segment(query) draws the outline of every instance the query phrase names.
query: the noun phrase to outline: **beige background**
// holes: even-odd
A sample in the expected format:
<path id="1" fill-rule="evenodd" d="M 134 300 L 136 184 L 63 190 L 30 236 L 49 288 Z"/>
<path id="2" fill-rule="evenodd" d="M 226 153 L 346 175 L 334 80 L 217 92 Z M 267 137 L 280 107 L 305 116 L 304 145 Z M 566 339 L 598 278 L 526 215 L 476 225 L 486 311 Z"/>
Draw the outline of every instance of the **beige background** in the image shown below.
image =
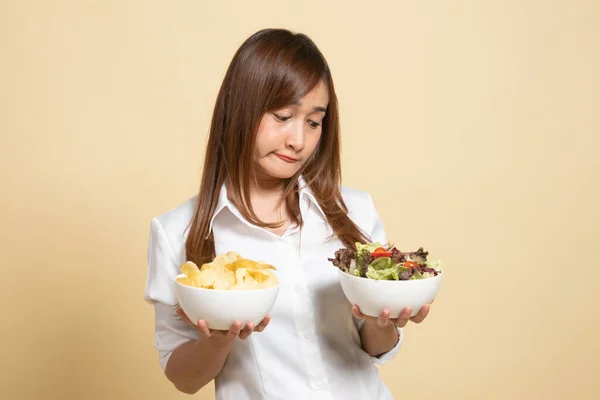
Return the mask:
<path id="1" fill-rule="evenodd" d="M 340 100 L 343 129 L 344 184 L 372 192 L 391 239 L 405 249 L 423 246 L 445 262 L 447 275 L 427 323 L 408 326 L 403 351 L 380 371 L 397 399 L 591 399 L 600 396 L 599 227 L 600 1 L 376 1 L 351 5 L 325 0 L 305 2 L 103 1 L 2 1 L 0 8 L 0 244 L 2 324 L 1 328 L 0 397 L 4 399 L 181 399 L 189 397 L 178 393 L 161 374 L 153 344 L 153 310 L 142 301 L 146 270 L 146 249 L 151 217 L 170 209 L 194 194 L 197 188 L 209 120 L 218 87 L 234 51 L 248 35 L 264 27 L 285 27 L 310 34 L 331 64 Z M 202 400 L 214 397 L 212 384 L 194 397 Z"/>

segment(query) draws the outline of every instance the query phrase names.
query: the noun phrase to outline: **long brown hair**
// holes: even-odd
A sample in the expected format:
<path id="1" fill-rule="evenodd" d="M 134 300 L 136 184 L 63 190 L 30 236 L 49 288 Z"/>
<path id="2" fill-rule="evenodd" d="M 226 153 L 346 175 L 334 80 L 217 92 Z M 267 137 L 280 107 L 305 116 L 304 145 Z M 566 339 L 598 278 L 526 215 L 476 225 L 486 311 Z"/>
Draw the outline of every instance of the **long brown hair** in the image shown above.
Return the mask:
<path id="1" fill-rule="evenodd" d="M 200 265 L 215 258 L 215 248 L 210 223 L 216 207 L 221 186 L 226 184 L 231 201 L 249 222 L 262 227 L 271 227 L 279 225 L 262 222 L 256 215 L 250 203 L 250 181 L 255 179 L 253 153 L 256 135 L 262 116 L 266 113 L 299 101 L 321 81 L 325 82 L 329 95 L 329 102 L 326 115 L 322 123 L 322 135 L 316 149 L 296 175 L 287 180 L 284 191 L 284 198 L 294 222 L 302 226 L 298 200 L 298 178 L 302 175 L 320 205 L 334 233 L 346 246 L 351 247 L 358 241 L 363 243 L 369 239 L 347 216 L 348 211 L 340 193 L 341 167 L 338 105 L 330 70 L 324 57 L 310 38 L 303 34 L 297 34 L 281 29 L 265 29 L 254 34 L 245 41 L 235 54 L 229 66 L 217 97 L 211 124 L 198 200 L 186 244 L 186 258 Z"/>

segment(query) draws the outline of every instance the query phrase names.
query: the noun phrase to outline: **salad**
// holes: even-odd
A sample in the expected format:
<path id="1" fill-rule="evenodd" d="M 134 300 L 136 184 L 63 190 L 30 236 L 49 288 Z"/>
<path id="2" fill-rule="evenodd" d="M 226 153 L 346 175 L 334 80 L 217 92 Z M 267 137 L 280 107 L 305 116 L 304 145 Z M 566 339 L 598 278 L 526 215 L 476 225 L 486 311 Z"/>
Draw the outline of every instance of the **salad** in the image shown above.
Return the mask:
<path id="1" fill-rule="evenodd" d="M 356 242 L 356 250 L 344 248 L 337 250 L 334 254 L 334 258 L 327 258 L 330 262 L 344 272 L 360 277 L 378 280 L 414 280 L 434 277 L 441 273 L 440 261 L 427 261 L 428 252 L 421 248 L 413 252 L 402 252 L 392 245 L 383 245 L 378 242 L 363 244 Z"/>

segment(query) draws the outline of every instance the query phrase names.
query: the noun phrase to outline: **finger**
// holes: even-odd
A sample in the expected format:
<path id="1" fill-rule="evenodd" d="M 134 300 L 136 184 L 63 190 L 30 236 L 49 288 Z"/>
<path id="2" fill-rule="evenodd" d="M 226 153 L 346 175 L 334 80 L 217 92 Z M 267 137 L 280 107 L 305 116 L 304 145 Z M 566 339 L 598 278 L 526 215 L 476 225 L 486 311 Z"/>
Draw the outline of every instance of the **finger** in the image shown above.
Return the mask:
<path id="1" fill-rule="evenodd" d="M 388 325 L 390 312 L 386 309 L 384 309 L 379 316 L 377 320 L 377 325 L 380 327 L 384 327 Z"/>
<path id="2" fill-rule="evenodd" d="M 227 337 L 232 340 L 239 336 L 240 333 L 242 329 L 242 324 L 240 321 L 236 321 L 231 327 L 229 331 L 227 333 Z"/>
<path id="3" fill-rule="evenodd" d="M 250 335 L 253 331 L 255 326 L 254 325 L 253 323 L 248 323 L 242 330 L 239 335 L 239 336 L 241 339 L 245 339 L 250 336 Z"/>
<path id="4" fill-rule="evenodd" d="M 367 318 L 367 316 L 362 313 L 357 305 L 353 305 L 352 309 L 352 313 L 355 318 L 362 320 Z"/>
<path id="5" fill-rule="evenodd" d="M 412 311 L 411 307 L 407 306 L 402 309 L 402 310 L 400 314 L 396 319 L 392 321 L 397 327 L 404 327 L 408 322 L 410 318 Z"/>
<path id="6" fill-rule="evenodd" d="M 187 316 L 181 308 L 177 308 L 176 311 L 177 314 L 180 318 L 182 320 L 189 325 L 195 328 L 197 328 L 197 325 L 192 322 Z"/>
<path id="7" fill-rule="evenodd" d="M 416 323 L 420 323 L 426 318 L 428 314 L 430 309 L 430 305 L 429 304 L 425 304 L 419 311 L 415 316 L 410 318 L 411 321 Z"/>
<path id="8" fill-rule="evenodd" d="M 262 332 L 270 322 L 270 317 L 268 314 L 254 330 L 256 332 Z"/>
<path id="9" fill-rule="evenodd" d="M 196 328 L 197 328 L 200 332 L 201 337 L 205 339 L 211 336 L 211 333 L 208 327 L 208 324 L 203 320 L 198 321 Z"/>

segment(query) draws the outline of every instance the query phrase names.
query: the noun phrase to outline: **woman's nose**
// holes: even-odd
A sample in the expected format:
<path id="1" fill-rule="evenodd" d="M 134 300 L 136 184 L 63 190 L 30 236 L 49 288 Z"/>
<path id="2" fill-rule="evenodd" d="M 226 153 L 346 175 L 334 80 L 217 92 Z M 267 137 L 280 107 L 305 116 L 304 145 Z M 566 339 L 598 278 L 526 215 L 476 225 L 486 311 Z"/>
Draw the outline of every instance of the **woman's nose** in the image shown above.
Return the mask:
<path id="1" fill-rule="evenodd" d="M 296 153 L 302 150 L 304 146 L 304 131 L 305 127 L 301 120 L 293 124 L 293 125 L 288 133 L 286 140 L 286 147 L 293 149 Z"/>

